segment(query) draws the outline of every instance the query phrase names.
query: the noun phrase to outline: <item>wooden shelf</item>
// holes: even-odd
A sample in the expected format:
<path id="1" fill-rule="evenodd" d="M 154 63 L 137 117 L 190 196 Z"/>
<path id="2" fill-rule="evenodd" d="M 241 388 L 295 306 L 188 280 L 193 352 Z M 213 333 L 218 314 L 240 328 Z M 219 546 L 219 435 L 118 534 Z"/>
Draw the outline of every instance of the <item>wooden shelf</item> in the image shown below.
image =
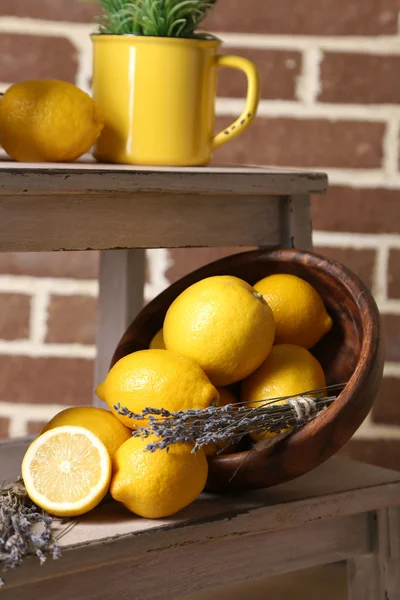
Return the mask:
<path id="1" fill-rule="evenodd" d="M 166 168 L 139 168 L 122 165 L 105 165 L 88 161 L 69 164 L 26 164 L 0 160 L 0 251 L 33 251 L 115 249 L 158 247 L 242 246 L 263 245 L 279 245 L 282 239 L 281 224 L 282 204 L 289 196 L 294 202 L 312 194 L 324 193 L 327 188 L 327 176 L 321 173 L 271 168 L 245 167 Z"/>
<path id="2" fill-rule="evenodd" d="M 114 502 L 106 503 L 87 515 L 78 519 L 76 525 L 61 539 L 63 558 L 59 561 L 50 561 L 40 570 L 35 559 L 29 559 L 24 567 L 7 574 L 8 586 L 1 592 L 3 600 L 12 600 L 73 597 L 78 600 L 138 597 L 144 600 L 168 600 L 200 589 L 289 571 L 370 554 L 373 550 L 370 527 L 373 512 L 397 505 L 400 493 L 400 474 L 336 457 L 302 478 L 274 488 L 228 496 L 204 494 L 187 509 L 168 519 L 152 521 L 136 517 Z M 18 473 L 26 442 L 11 442 L 0 445 L 0 481 Z M 61 523 L 56 526 L 61 530 L 66 526 Z"/>

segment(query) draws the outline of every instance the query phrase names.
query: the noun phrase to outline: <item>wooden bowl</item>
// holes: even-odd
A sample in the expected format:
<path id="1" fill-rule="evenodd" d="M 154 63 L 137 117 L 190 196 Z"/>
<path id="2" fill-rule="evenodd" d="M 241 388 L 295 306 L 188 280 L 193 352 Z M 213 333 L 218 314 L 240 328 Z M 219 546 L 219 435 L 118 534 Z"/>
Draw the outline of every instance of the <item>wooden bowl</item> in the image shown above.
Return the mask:
<path id="1" fill-rule="evenodd" d="M 334 328 L 311 350 L 323 366 L 328 384 L 349 382 L 334 403 L 313 421 L 291 436 L 269 449 L 245 451 L 210 458 L 208 489 L 221 491 L 268 487 L 291 479 L 310 471 L 333 455 L 349 440 L 368 414 L 377 393 L 383 370 L 383 341 L 380 334 L 380 319 L 377 307 L 371 293 L 358 277 L 342 265 L 312 253 L 289 249 L 281 250 L 256 250 L 227 257 L 207 265 L 182 278 L 149 303 L 134 320 L 122 338 L 113 357 L 112 364 L 129 353 L 147 348 L 153 336 L 162 326 L 166 312 L 171 303 L 185 288 L 203 278 L 214 275 L 235 275 L 252 284 L 272 273 L 290 273 L 305 279 L 319 291 L 334 322 Z"/>

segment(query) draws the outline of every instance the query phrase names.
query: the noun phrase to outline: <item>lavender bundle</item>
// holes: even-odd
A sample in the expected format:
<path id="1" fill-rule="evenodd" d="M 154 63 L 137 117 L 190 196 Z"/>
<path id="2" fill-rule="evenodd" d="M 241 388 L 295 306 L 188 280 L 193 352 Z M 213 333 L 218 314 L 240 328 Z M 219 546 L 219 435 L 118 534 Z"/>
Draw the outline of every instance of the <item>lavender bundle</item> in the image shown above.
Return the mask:
<path id="1" fill-rule="evenodd" d="M 171 412 L 165 409 L 145 408 L 141 414 L 136 414 L 119 404 L 113 407 L 119 414 L 137 420 L 146 420 L 146 426 L 133 432 L 134 436 L 146 439 L 153 435 L 158 439 L 149 443 L 146 449 L 152 452 L 168 448 L 175 443 L 193 443 L 193 452 L 209 444 L 220 444 L 226 447 L 239 441 L 248 434 L 280 434 L 288 431 L 292 433 L 313 419 L 330 405 L 336 398 L 335 392 L 341 391 L 345 384 L 336 384 L 319 389 L 307 391 L 300 395 L 287 396 L 258 401 L 256 407 L 247 403 L 237 403 L 219 407 L 211 406 L 205 409 Z"/>
<path id="2" fill-rule="evenodd" d="M 62 555 L 52 532 L 52 518 L 33 503 L 28 497 L 21 479 L 14 483 L 0 487 L 0 566 L 5 571 L 20 566 L 26 556 L 36 555 L 42 565 L 46 560 L 47 556 L 57 559 Z M 4 580 L 0 576 L 0 587 L 5 584 Z"/>

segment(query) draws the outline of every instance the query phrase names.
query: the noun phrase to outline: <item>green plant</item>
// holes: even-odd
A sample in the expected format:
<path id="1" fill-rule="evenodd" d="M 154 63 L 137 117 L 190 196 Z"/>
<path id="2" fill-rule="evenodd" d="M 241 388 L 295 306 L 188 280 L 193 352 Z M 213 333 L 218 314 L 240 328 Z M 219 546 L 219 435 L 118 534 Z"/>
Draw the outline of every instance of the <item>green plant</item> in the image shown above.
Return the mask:
<path id="1" fill-rule="evenodd" d="M 145 36 L 174 37 L 181 37 L 186 38 L 204 36 L 204 35 L 194 33 L 198 26 L 202 22 L 210 8 L 215 4 L 216 0 L 98 0 L 102 10 L 99 22 L 101 34 L 127 34 Z"/>

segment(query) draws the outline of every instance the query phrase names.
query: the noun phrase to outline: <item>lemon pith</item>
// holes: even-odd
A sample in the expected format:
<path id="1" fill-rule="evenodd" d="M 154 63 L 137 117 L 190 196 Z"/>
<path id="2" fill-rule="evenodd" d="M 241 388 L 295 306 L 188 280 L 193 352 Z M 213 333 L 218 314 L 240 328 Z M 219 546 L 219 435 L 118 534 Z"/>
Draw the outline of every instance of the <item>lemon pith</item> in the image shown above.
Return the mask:
<path id="1" fill-rule="evenodd" d="M 131 437 L 132 433 L 131 429 L 122 424 L 112 413 L 105 409 L 89 406 L 80 406 L 65 409 L 53 417 L 42 430 L 42 434 L 51 429 L 65 425 L 74 426 L 78 426 L 87 428 L 103 442 L 112 458 L 116 451 L 125 441 Z"/>
<path id="2" fill-rule="evenodd" d="M 64 426 L 52 429 L 40 436 L 31 444 L 26 453 L 22 465 L 22 475 L 27 492 L 32 501 L 51 514 L 59 516 L 74 516 L 83 514 L 93 508 L 102 500 L 108 489 L 111 476 L 111 459 L 103 443 L 90 431 L 81 427 Z"/>

